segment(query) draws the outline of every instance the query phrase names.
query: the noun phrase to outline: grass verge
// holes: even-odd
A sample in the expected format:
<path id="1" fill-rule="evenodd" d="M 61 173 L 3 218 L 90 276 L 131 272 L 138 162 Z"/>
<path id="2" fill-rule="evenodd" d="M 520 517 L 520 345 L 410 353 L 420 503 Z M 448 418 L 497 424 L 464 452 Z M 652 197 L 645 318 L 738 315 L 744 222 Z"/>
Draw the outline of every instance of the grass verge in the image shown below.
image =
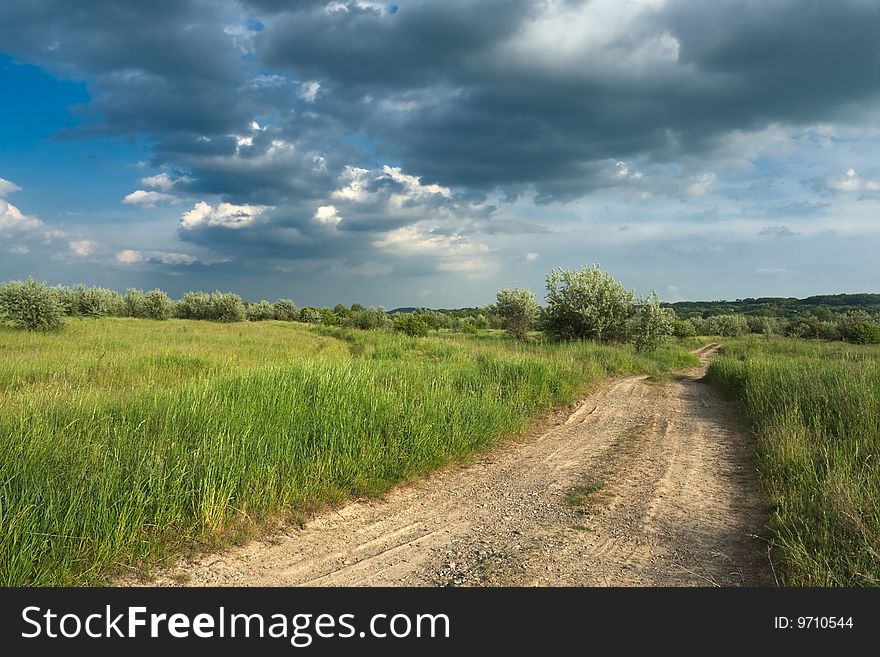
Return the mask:
<path id="1" fill-rule="evenodd" d="M 771 505 L 770 526 L 773 554 L 785 584 L 799 586 L 874 586 L 880 583 L 880 371 L 880 350 L 876 347 L 775 338 L 754 338 L 727 341 L 723 357 L 710 363 L 709 380 L 739 402 L 750 425 L 758 437 L 759 466 Z"/>

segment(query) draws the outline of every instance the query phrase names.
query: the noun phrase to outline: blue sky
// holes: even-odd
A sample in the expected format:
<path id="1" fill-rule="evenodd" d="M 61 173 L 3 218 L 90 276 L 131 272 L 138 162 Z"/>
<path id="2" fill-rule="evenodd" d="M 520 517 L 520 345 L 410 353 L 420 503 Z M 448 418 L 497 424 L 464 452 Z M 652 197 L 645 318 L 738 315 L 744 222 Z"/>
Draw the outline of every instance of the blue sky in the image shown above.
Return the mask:
<path id="1" fill-rule="evenodd" d="M 122 2 L 36 0 L 0 8 L 0 279 L 34 277 L 56 283 L 167 289 L 174 297 L 189 289 L 229 289 L 251 299 L 293 297 L 300 305 L 350 303 L 452 307 L 490 303 L 500 286 L 527 286 L 540 294 L 549 269 L 598 263 L 641 295 L 656 289 L 665 301 L 880 291 L 880 43 L 880 5 L 858 0 L 831 3 L 657 0 L 486 0 L 402 0 L 394 5 L 363 0 L 285 3 L 273 0 Z"/>

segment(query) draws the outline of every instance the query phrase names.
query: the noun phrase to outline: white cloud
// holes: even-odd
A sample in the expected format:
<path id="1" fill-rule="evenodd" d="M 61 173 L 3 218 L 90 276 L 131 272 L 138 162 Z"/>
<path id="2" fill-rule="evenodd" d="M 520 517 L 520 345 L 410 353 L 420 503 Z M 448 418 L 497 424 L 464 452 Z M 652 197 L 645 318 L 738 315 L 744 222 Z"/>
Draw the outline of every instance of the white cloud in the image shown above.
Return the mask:
<path id="1" fill-rule="evenodd" d="M 496 57 L 507 65 L 543 69 L 554 75 L 566 70 L 577 71 L 580 76 L 627 75 L 643 76 L 663 67 L 670 68 L 678 63 L 680 43 L 670 32 L 657 29 L 642 18 L 659 10 L 665 4 L 664 0 L 595 0 L 575 3 L 547 0 L 535 17 L 514 37 L 500 47 Z"/>
<path id="2" fill-rule="evenodd" d="M 24 255 L 29 254 L 30 250 L 27 246 L 18 244 L 13 246 L 9 247 L 9 253 L 20 255 Z"/>
<path id="3" fill-rule="evenodd" d="M 299 97 L 309 103 L 313 103 L 316 101 L 317 95 L 321 88 L 320 82 L 312 80 L 313 81 L 306 81 L 300 85 Z"/>
<path id="4" fill-rule="evenodd" d="M 396 229 L 386 233 L 385 237 L 373 242 L 374 246 L 402 255 L 415 255 L 435 257 L 439 260 L 436 269 L 444 271 L 479 272 L 495 268 L 495 263 L 486 256 L 490 250 L 487 245 L 472 242 L 468 237 L 457 234 L 443 234 L 431 226 L 414 224 Z"/>
<path id="5" fill-rule="evenodd" d="M 19 186 L 14 183 L 3 178 L 0 178 L 0 198 L 4 198 L 7 194 L 22 190 Z"/>
<path id="6" fill-rule="evenodd" d="M 364 201 L 368 196 L 367 187 L 369 170 L 352 166 L 346 166 L 341 177 L 348 183 L 333 192 L 332 196 L 343 199 L 353 201 Z"/>
<path id="7" fill-rule="evenodd" d="M 150 188 L 158 189 L 164 192 L 170 191 L 177 183 L 188 181 L 190 179 L 184 176 L 176 178 L 172 178 L 165 172 L 140 179 L 140 184 Z"/>
<path id="8" fill-rule="evenodd" d="M 526 254 L 525 258 L 527 262 L 535 262 L 539 258 L 539 254 L 534 252 L 530 252 Z"/>
<path id="9" fill-rule="evenodd" d="M 867 180 L 860 177 L 854 168 L 849 168 L 842 177 L 829 179 L 826 182 L 827 187 L 836 191 L 852 193 L 853 192 L 876 192 L 880 191 L 880 181 L 871 180 Z"/>
<path id="10" fill-rule="evenodd" d="M 685 191 L 688 195 L 697 197 L 705 195 L 716 180 L 716 175 L 710 171 L 691 178 L 692 183 L 685 187 Z"/>
<path id="11" fill-rule="evenodd" d="M 172 252 L 156 251 L 142 251 L 130 249 L 126 249 L 117 252 L 115 257 L 117 262 L 124 265 L 132 265 L 144 262 L 156 262 L 168 265 L 187 265 L 192 264 L 197 261 L 196 257 L 186 254 Z"/>
<path id="12" fill-rule="evenodd" d="M 84 239 L 82 240 L 73 240 L 68 243 L 70 251 L 75 255 L 81 257 L 87 257 L 93 254 L 99 248 L 99 243 L 93 240 Z"/>
<path id="13" fill-rule="evenodd" d="M 365 202 L 369 200 L 375 200 L 382 194 L 386 194 L 385 190 L 370 192 L 369 189 L 372 183 L 380 183 L 384 181 L 392 181 L 403 187 L 403 193 L 395 192 L 388 197 L 388 201 L 392 207 L 399 208 L 409 202 L 422 202 L 437 196 L 449 200 L 453 197 L 450 188 L 435 184 L 423 185 L 420 177 L 404 173 L 401 168 L 384 165 L 381 172 L 350 166 L 346 166 L 341 177 L 344 184 L 332 193 L 332 197 L 357 202 Z M 376 186 L 382 188 L 381 184 Z"/>
<path id="14" fill-rule="evenodd" d="M 322 224 L 336 226 L 342 221 L 342 217 L 338 213 L 334 205 L 325 205 L 318 208 L 314 216 L 315 220 Z"/>
<path id="15" fill-rule="evenodd" d="M 217 226 L 226 228 L 237 229 L 250 225 L 256 221 L 271 206 L 253 205 L 238 205 L 227 203 L 221 203 L 215 207 L 205 202 L 201 201 L 195 204 L 193 209 L 183 214 L 180 221 L 180 229 L 188 230 L 204 226 Z"/>
<path id="16" fill-rule="evenodd" d="M 15 206 L 1 199 L 0 200 L 0 232 L 18 233 L 38 231 L 43 227 L 43 222 L 36 218 L 24 214 Z"/>
<path id="17" fill-rule="evenodd" d="M 407 189 L 410 197 L 422 197 L 434 194 L 438 194 L 445 198 L 451 198 L 451 193 L 450 189 L 436 184 L 426 185 L 422 185 L 419 177 L 403 173 L 400 167 L 391 167 L 386 164 L 383 168 L 384 175 L 401 184 Z"/>
<path id="18" fill-rule="evenodd" d="M 137 263 L 143 261 L 144 259 L 142 252 L 136 250 L 126 249 L 117 253 L 115 257 L 118 263 L 128 265 Z"/>
<path id="19" fill-rule="evenodd" d="M 157 203 L 170 202 L 175 202 L 178 198 L 173 195 L 154 191 L 137 190 L 123 197 L 122 203 L 125 204 L 149 208 L 154 207 Z"/>

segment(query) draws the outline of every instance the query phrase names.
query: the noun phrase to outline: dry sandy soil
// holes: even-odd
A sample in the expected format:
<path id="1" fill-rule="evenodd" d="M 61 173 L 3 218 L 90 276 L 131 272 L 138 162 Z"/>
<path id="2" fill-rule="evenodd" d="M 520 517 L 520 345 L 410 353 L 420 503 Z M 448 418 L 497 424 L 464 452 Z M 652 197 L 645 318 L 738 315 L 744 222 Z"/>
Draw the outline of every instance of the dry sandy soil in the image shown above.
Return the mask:
<path id="1" fill-rule="evenodd" d="M 774 581 L 763 542 L 758 539 L 764 520 L 749 436 L 738 428 L 728 405 L 701 378 L 717 344 L 697 351 L 702 365 L 669 382 L 653 382 L 642 376 L 614 380 L 532 436 L 504 443 L 468 466 L 452 466 L 430 477 L 394 489 L 384 499 L 354 502 L 262 540 L 175 565 L 148 583 L 152 585 L 261 586 L 496 586 L 709 586 L 772 585 Z"/>

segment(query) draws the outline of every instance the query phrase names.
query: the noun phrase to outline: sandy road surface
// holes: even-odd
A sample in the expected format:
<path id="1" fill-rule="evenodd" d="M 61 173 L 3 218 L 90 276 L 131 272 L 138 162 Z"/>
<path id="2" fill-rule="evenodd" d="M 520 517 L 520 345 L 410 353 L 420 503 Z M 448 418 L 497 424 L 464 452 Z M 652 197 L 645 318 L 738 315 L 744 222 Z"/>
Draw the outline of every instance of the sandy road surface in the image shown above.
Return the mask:
<path id="1" fill-rule="evenodd" d="M 561 416 L 549 430 L 490 451 L 474 464 L 447 468 L 431 477 L 396 489 L 381 500 L 356 502 L 314 518 L 303 527 L 289 527 L 270 538 L 177 565 L 161 573 L 151 585 L 332 586 L 373 585 L 412 586 L 462 585 L 565 586 L 757 585 L 774 584 L 763 542 L 753 537 L 763 526 L 762 502 L 757 489 L 750 438 L 737 429 L 727 404 L 700 378 L 717 345 L 698 350 L 702 365 L 673 381 L 654 383 L 641 376 L 615 380 L 583 401 L 569 417 Z"/>

